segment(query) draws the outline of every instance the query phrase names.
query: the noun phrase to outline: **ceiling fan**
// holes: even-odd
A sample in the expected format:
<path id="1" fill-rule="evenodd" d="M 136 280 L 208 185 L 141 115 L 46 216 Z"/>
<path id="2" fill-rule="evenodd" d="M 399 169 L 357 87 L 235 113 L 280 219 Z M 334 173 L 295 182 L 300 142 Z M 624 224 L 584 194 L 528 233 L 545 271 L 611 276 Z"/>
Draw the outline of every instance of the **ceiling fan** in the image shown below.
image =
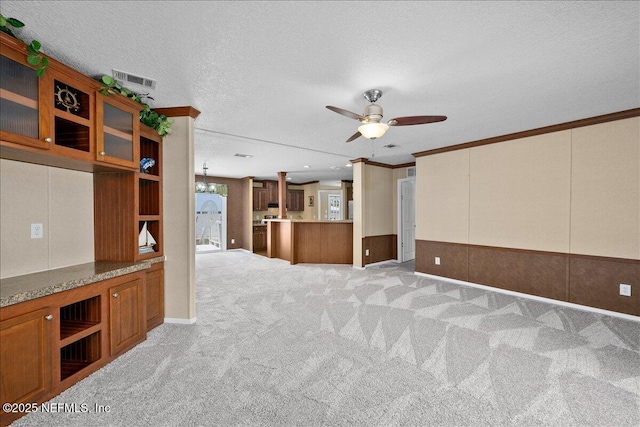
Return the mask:
<path id="1" fill-rule="evenodd" d="M 406 126 L 432 123 L 446 120 L 447 116 L 413 116 L 399 117 L 389 120 L 386 124 L 380 122 L 383 116 L 383 111 L 381 107 L 375 103 L 382 95 L 382 91 L 376 89 L 372 89 L 365 92 L 363 95 L 371 104 L 365 107 L 364 114 L 360 115 L 334 106 L 326 106 L 326 108 L 337 113 L 359 121 L 363 123 L 355 134 L 350 137 L 346 142 L 351 142 L 361 136 L 370 139 L 375 139 L 383 136 L 390 126 Z"/>

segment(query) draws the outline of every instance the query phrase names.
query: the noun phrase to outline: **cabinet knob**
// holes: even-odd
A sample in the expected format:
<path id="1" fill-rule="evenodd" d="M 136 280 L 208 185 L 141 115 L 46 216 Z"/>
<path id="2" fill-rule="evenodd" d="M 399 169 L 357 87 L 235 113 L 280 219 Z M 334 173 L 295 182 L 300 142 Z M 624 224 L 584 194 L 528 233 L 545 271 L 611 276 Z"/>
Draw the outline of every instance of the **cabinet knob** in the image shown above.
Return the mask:
<path id="1" fill-rule="evenodd" d="M 115 298 L 118 298 L 119 296 L 120 295 L 116 292 L 115 294 L 114 292 L 112 296 Z"/>
<path id="2" fill-rule="evenodd" d="M 99 154 L 102 156 L 106 155 L 105 151 L 101 151 Z"/>
<path id="3" fill-rule="evenodd" d="M 45 315 L 45 319 L 49 321 L 53 320 L 53 316 L 54 315 L 50 314 L 46 316 Z"/>
<path id="4" fill-rule="evenodd" d="M 45 142 L 50 143 L 52 142 L 52 138 L 48 137 L 44 139 Z"/>

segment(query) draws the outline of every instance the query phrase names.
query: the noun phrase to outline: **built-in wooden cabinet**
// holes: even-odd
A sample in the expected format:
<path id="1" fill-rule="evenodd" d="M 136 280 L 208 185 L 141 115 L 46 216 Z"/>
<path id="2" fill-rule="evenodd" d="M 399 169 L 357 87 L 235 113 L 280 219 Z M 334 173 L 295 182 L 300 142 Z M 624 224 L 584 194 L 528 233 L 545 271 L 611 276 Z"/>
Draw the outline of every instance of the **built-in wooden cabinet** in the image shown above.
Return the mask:
<path id="1" fill-rule="evenodd" d="M 94 260 L 99 261 L 115 261 L 133 263 L 163 256 L 162 172 L 162 139 L 156 131 L 138 122 L 141 104 L 117 94 L 106 96 L 100 93 L 102 84 L 51 58 L 43 77 L 38 77 L 33 66 L 29 65 L 24 43 L 0 31 L 0 158 L 93 173 L 94 189 Z M 147 330 L 162 323 L 164 318 L 164 288 L 163 263 L 154 263 L 149 271 L 121 277 L 0 309 L 1 402 L 34 402 L 53 396 L 145 339 Z M 140 158 L 152 158 L 156 164 L 142 172 L 140 167 Z M 2 413 L 2 426 L 21 416 Z M 150 241 L 139 238 L 145 228 L 151 237 Z"/>
<path id="2" fill-rule="evenodd" d="M 20 404 L 36 402 L 51 393 L 53 364 L 51 358 L 54 346 L 55 316 L 56 310 L 50 307 L 45 307 L 4 320 L 0 321 L 0 370 L 2 377 L 0 392 L 0 402 L 5 403 Z M 6 413 L 4 409 L 0 411 L 2 425 L 6 425 L 23 414 Z"/>

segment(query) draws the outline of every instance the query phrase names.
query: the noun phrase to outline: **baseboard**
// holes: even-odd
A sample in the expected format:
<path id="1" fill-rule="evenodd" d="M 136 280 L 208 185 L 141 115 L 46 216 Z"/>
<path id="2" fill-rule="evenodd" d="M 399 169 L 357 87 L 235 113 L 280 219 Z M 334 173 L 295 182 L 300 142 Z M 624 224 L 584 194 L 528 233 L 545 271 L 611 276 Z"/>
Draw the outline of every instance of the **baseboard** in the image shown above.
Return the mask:
<path id="1" fill-rule="evenodd" d="M 448 282 L 477 288 L 519 297 L 548 303 L 561 306 L 596 313 L 624 319 L 640 323 L 640 316 L 636 316 L 582 305 L 528 294 L 493 287 L 455 279 L 418 272 L 414 272 L 415 275 L 440 280 Z"/>
<path id="2" fill-rule="evenodd" d="M 194 324 L 196 323 L 196 319 L 195 317 L 190 319 L 174 318 L 166 318 L 164 319 L 164 323 L 177 324 Z"/>
<path id="3" fill-rule="evenodd" d="M 382 261 L 365 265 L 362 269 L 366 269 L 367 268 L 381 265 L 390 263 L 394 263 L 396 264 L 400 262 L 396 259 L 390 259 L 388 260 Z"/>

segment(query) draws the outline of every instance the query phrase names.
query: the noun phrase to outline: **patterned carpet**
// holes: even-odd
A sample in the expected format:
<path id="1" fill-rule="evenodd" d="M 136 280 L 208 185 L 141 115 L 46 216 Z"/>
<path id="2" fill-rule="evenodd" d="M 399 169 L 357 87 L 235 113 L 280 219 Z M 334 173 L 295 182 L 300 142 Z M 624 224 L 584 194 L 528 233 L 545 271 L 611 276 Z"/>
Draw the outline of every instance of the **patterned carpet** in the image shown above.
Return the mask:
<path id="1" fill-rule="evenodd" d="M 413 264 L 386 264 L 364 270 L 332 265 L 297 265 L 240 251 L 197 255 L 197 325 L 163 325 L 150 332 L 148 340 L 54 399 L 53 402 L 110 405 L 110 413 L 33 413 L 17 421 L 14 426 L 185 426 L 195 425 L 318 426 L 408 426 L 551 425 L 640 426 L 640 323 L 413 275 Z"/>

